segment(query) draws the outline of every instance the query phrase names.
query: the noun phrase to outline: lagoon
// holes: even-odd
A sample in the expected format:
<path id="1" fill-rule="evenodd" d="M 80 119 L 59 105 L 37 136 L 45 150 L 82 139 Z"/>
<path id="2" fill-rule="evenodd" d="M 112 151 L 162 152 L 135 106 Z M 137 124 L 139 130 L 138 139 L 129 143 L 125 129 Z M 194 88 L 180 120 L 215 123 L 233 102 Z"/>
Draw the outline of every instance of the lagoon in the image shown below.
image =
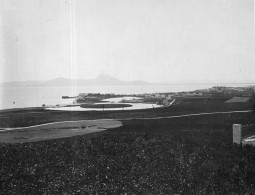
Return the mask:
<path id="1" fill-rule="evenodd" d="M 104 109 L 102 108 L 84 108 L 77 105 L 75 106 L 62 107 L 58 107 L 46 108 L 48 110 L 52 110 L 71 111 L 105 111 L 124 110 L 132 110 L 147 109 L 160 107 L 163 105 L 159 105 L 151 103 L 129 103 L 126 105 L 132 105 L 127 107 L 111 108 L 106 108 L 106 105 Z M 112 104 L 112 103 L 116 104 L 120 104 L 122 105 L 126 103 L 119 103 L 123 100 L 127 100 L 140 99 L 142 98 L 127 96 L 123 97 L 120 97 L 104 99 L 101 101 L 107 101 L 109 102 L 99 103 L 95 103 L 98 105 Z"/>
<path id="2" fill-rule="evenodd" d="M 132 105 L 131 107 L 115 108 L 105 108 L 104 111 L 128 110 L 132 110 L 147 109 L 161 107 L 161 105 L 154 104 L 140 103 L 129 103 L 127 104 Z M 62 107 L 46 108 L 48 110 L 52 110 L 69 111 L 103 111 L 103 109 L 101 108 L 83 108 L 79 106 L 74 106 L 72 107 Z"/>

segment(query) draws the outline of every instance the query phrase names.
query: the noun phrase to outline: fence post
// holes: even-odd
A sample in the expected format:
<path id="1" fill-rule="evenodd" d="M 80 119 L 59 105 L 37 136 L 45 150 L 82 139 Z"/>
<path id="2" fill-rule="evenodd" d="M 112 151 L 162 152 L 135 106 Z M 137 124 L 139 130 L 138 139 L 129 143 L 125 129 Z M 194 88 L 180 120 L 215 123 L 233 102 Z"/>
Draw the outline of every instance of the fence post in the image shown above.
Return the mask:
<path id="1" fill-rule="evenodd" d="M 233 124 L 233 143 L 235 143 L 240 144 L 242 139 L 242 125 L 240 124 Z"/>

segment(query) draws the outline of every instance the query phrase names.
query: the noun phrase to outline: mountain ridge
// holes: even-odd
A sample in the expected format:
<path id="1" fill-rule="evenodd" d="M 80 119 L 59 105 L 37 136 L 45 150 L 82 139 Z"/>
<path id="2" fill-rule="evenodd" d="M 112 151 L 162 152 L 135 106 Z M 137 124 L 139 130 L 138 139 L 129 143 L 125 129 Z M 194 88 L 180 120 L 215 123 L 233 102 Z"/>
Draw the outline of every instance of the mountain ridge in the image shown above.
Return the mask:
<path id="1" fill-rule="evenodd" d="M 51 87 L 72 86 L 101 86 L 122 85 L 146 85 L 153 84 L 148 82 L 139 80 L 128 81 L 124 81 L 108 75 L 104 74 L 103 75 L 99 75 L 98 77 L 90 79 L 70 79 L 61 77 L 53 79 L 46 81 L 19 81 L 5 82 L 0 84 L 3 87 Z"/>
<path id="2" fill-rule="evenodd" d="M 200 83 L 196 81 L 177 82 L 179 81 L 168 83 L 152 83 L 145 81 L 139 80 L 127 81 L 121 80 L 111 76 L 104 74 L 102 74 L 98 76 L 98 77 L 90 79 L 72 79 L 61 77 L 56 78 L 46 81 L 34 81 L 30 80 L 26 81 L 16 81 L 6 82 L 0 83 L 0 87 L 56 87 L 67 86 L 71 87 L 74 86 L 118 86 L 127 85 L 134 86 L 139 85 L 143 86 L 150 85 L 217 85 L 236 84 L 241 84 L 254 85 L 255 83 L 255 82 L 250 81 L 250 82 L 243 83 L 237 82 L 226 82 L 218 83 L 216 82 Z"/>

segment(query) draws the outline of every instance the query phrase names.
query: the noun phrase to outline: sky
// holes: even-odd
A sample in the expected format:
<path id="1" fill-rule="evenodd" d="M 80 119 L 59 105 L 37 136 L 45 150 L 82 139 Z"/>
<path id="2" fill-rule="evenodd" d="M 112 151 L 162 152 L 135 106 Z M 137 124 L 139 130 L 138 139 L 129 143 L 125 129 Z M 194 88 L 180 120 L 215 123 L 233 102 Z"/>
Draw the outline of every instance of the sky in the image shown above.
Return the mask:
<path id="1" fill-rule="evenodd" d="M 87 79 L 94 78 L 102 74 L 107 74 L 122 80 L 142 80 L 151 82 L 184 83 L 221 83 L 236 82 L 240 83 L 255 82 L 255 53 L 254 0 L 92 0 L 0 0 L 0 82 L 36 80 L 41 81 L 62 77 L 77 79 Z"/>

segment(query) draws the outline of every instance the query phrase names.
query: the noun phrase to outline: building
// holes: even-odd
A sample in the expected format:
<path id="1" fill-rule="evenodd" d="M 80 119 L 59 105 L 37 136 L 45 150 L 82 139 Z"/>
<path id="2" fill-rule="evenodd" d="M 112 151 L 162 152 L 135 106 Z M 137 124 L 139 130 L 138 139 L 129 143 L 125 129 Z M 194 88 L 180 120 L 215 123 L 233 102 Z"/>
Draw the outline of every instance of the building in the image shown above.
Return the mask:
<path id="1" fill-rule="evenodd" d="M 172 99 L 171 95 L 169 95 L 165 98 L 168 100 L 171 100 Z"/>
<path id="2" fill-rule="evenodd" d="M 164 94 L 160 94 L 161 99 L 162 98 L 165 98 L 167 96 Z"/>
<path id="3" fill-rule="evenodd" d="M 163 101 L 164 106 L 165 105 L 169 105 L 169 101 L 170 100 L 166 99 L 164 100 Z"/>
<path id="4" fill-rule="evenodd" d="M 156 93 L 155 96 L 155 98 L 160 98 L 160 94 L 158 93 Z"/>

